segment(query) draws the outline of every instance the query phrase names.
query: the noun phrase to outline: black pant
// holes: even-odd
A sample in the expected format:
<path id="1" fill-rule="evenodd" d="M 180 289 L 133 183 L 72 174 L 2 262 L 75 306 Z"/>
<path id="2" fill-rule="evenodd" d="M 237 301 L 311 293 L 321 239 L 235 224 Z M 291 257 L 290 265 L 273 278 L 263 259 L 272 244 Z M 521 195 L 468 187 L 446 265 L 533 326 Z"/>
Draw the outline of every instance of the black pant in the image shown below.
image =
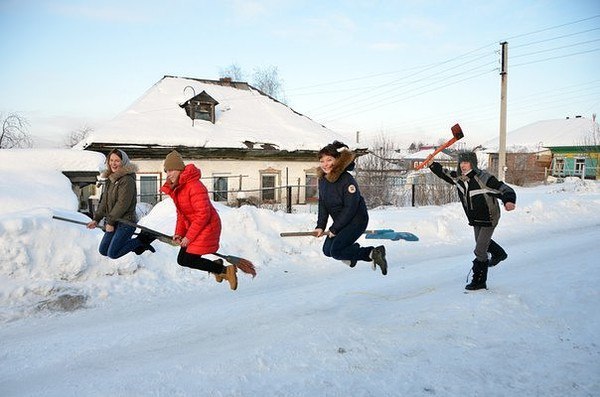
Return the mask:
<path id="1" fill-rule="evenodd" d="M 204 258 L 200 255 L 193 254 L 187 253 L 186 248 L 182 247 L 179 252 L 177 259 L 177 263 L 181 266 L 195 269 L 207 271 L 212 273 L 221 274 L 225 272 L 225 267 L 221 264 L 211 260 Z"/>

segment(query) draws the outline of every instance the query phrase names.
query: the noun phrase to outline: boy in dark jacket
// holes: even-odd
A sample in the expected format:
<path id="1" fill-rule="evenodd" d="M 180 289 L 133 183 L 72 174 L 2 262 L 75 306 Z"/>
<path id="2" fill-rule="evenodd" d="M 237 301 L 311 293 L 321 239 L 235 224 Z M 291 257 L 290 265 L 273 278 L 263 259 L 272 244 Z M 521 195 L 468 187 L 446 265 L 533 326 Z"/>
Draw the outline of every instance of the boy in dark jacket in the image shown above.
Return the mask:
<path id="1" fill-rule="evenodd" d="M 316 237 L 327 236 L 323 246 L 323 251 L 326 256 L 343 261 L 353 268 L 359 260 L 373 262 L 372 268 L 376 271 L 376 266 L 379 266 L 383 275 L 387 275 L 387 264 L 384 246 L 372 247 L 361 247 L 356 241 L 365 232 L 369 219 L 366 205 L 353 176 L 348 172 L 354 169 L 355 154 L 343 143 L 335 141 L 320 150 L 319 155 L 320 164 L 318 185 L 319 193 L 319 207 L 317 225 L 315 232 Z M 330 215 L 334 223 L 325 231 Z"/>
<path id="2" fill-rule="evenodd" d="M 500 209 L 497 198 L 502 201 L 507 211 L 515 210 L 516 195 L 513 189 L 490 174 L 477 168 L 477 158 L 475 152 L 463 152 L 459 154 L 457 172 L 444 169 L 438 162 L 433 162 L 429 167 L 434 174 L 449 183 L 455 185 L 470 226 L 474 227 L 476 245 L 474 250 L 475 258 L 473 262 L 473 279 L 465 288 L 471 290 L 486 289 L 488 267 L 494 266 L 507 258 L 507 254 L 501 246 L 491 239 L 500 217 Z M 492 256 L 488 259 L 488 251 Z"/>

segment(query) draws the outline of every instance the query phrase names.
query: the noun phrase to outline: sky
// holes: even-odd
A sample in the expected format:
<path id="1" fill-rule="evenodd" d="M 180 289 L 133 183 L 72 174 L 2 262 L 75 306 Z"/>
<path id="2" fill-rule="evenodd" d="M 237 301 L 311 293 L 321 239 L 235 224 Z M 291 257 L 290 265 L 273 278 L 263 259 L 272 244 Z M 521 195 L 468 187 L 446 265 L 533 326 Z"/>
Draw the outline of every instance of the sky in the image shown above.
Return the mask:
<path id="1" fill-rule="evenodd" d="M 389 269 L 386 277 L 363 261 L 353 268 L 322 255 L 320 239 L 310 237 L 280 238 L 280 232 L 313 230 L 317 214 L 304 208 L 290 214 L 247 206 L 232 209 L 215 202 L 223 227 L 219 252 L 251 260 L 257 268 L 256 278 L 240 273 L 236 292 L 205 273 L 176 265 L 177 247 L 154 241 L 156 253 L 128 254 L 114 261 L 97 253 L 102 231 L 52 219 L 53 214 L 83 222 L 90 219 L 77 211 L 77 200 L 60 168 L 80 162 L 80 169 L 87 169 L 99 160 L 95 154 L 77 151 L 0 150 L 0 173 L 12 176 L 0 180 L 0 396 L 15 396 L 337 396 L 517 396 L 580 397 L 600 395 L 600 322 L 599 297 L 600 182 L 568 178 L 562 183 L 516 188 L 517 209 L 503 213 L 493 238 L 506 249 L 509 258 L 488 271 L 488 289 L 464 294 L 474 246 L 473 235 L 459 203 L 419 207 L 386 207 L 370 210 L 369 228 L 414 232 L 419 242 L 359 239 L 360 245 L 382 244 L 386 247 Z M 140 223 L 170 235 L 175 228 L 175 206 L 166 198 L 141 219 Z"/>
<path id="2" fill-rule="evenodd" d="M 592 118 L 600 104 L 598 63 L 600 59 L 600 3 L 596 1 L 465 1 L 343 1 L 311 2 L 291 0 L 239 1 L 130 1 L 0 0 L 0 50 L 5 56 L 0 65 L 0 114 L 18 113 L 28 119 L 30 134 L 61 142 L 69 132 L 87 127 L 95 128 L 117 115 L 165 75 L 218 79 L 222 71 L 235 64 L 242 70 L 244 80 L 252 82 L 253 72 L 260 68 L 276 67 L 283 86 L 282 98 L 297 111 L 352 139 L 379 136 L 401 143 L 420 139 L 429 144 L 448 137 L 451 126 L 459 121 L 472 145 L 498 135 L 500 106 L 499 42 L 508 41 L 508 130 L 542 120 L 581 116 Z"/>

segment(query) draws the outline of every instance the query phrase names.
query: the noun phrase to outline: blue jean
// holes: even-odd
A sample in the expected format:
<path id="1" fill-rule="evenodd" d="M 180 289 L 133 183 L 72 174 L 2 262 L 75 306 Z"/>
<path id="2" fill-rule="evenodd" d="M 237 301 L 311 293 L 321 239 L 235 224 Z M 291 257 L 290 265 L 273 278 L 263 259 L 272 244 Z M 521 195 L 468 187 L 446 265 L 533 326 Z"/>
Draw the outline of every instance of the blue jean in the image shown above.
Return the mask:
<path id="1" fill-rule="evenodd" d="M 142 243 L 137 239 L 133 239 L 131 238 L 136 229 L 131 226 L 118 223 L 114 232 L 105 232 L 99 246 L 99 251 L 101 255 L 114 259 L 121 257 L 142 245 Z"/>
<path id="2" fill-rule="evenodd" d="M 327 237 L 323 245 L 323 252 L 327 257 L 331 257 L 338 260 L 348 260 L 355 262 L 360 260 L 370 262 L 371 260 L 369 255 L 373 247 L 362 247 L 356 242 L 366 229 L 368 220 L 350 224 L 341 229 L 334 238 Z"/>

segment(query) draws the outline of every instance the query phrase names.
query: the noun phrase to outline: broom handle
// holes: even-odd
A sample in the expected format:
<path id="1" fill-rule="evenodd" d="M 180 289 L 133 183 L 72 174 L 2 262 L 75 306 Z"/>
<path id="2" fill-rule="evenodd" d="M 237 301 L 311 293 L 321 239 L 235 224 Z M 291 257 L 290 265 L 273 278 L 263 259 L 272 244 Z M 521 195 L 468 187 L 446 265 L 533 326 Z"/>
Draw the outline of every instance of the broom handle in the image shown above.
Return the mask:
<path id="1" fill-rule="evenodd" d="M 288 237 L 307 236 L 312 236 L 316 237 L 316 233 L 313 231 L 302 231 L 298 232 L 284 232 L 280 233 L 280 237 Z M 367 230 L 362 234 L 372 234 L 377 232 L 377 230 Z"/>
<path id="2" fill-rule="evenodd" d="M 87 224 L 90 222 L 79 221 L 68 218 L 60 217 L 62 216 L 53 215 L 52 218 L 55 219 L 68 222 L 82 225 L 87 226 Z M 104 232 L 105 228 L 106 227 L 102 226 L 96 226 L 99 228 L 103 230 Z"/>

